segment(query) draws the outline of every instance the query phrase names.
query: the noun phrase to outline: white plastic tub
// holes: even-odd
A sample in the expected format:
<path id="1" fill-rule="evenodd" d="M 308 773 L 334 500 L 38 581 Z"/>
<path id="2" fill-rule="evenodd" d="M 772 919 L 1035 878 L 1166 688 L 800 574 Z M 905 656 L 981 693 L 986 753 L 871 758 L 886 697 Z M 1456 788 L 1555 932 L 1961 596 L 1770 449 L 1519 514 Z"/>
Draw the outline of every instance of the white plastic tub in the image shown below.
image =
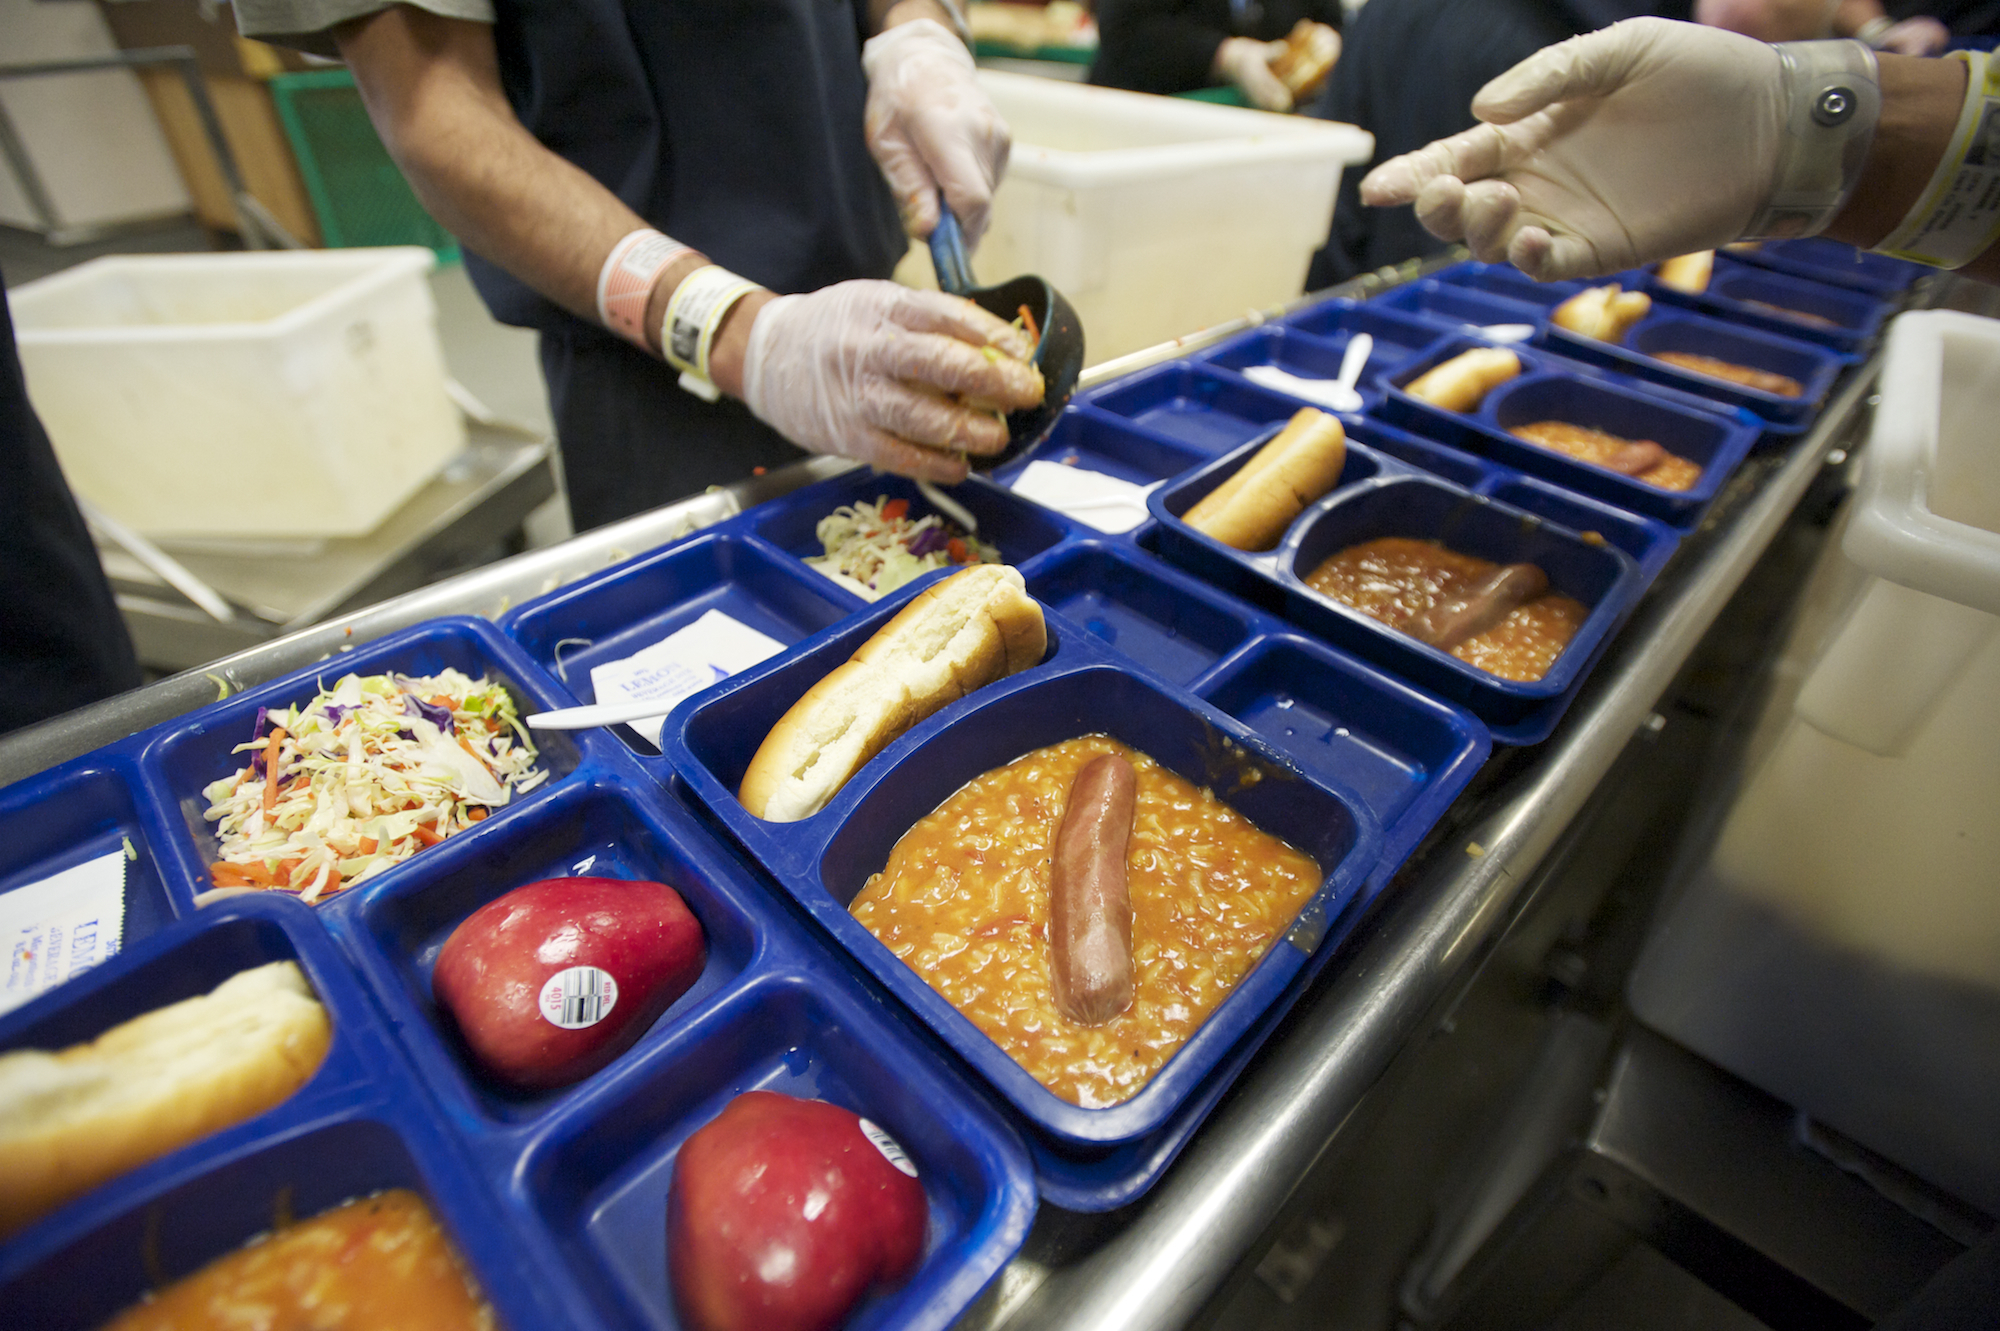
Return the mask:
<path id="1" fill-rule="evenodd" d="M 1341 170 L 1372 155 L 1373 137 L 1353 126 L 982 70 L 979 79 L 1013 129 L 1014 143 L 1007 174 L 995 198 L 992 226 L 972 258 L 977 276 L 988 284 L 1031 272 L 1048 279 L 1077 309 L 1085 331 L 1087 363 L 1094 364 L 1300 295 L 1311 256 L 1326 240 Z M 913 256 L 898 275 L 932 286 L 928 259 Z"/>
<path id="2" fill-rule="evenodd" d="M 109 257 L 21 287 L 10 295 L 30 395 L 75 490 L 131 527 L 153 536 L 329 537 L 367 533 L 464 447 L 464 425 L 447 396 L 434 304 L 424 276 L 436 262 L 428 248 L 397 247 L 318 252 Z"/>

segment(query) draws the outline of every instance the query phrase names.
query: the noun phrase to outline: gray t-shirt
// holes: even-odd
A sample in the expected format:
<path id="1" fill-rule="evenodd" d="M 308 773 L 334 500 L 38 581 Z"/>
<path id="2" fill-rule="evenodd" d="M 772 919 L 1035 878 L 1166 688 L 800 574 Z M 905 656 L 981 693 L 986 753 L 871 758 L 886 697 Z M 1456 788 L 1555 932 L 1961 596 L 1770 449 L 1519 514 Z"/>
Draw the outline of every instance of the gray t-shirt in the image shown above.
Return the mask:
<path id="1" fill-rule="evenodd" d="M 241 34 L 334 60 L 340 57 L 329 30 L 340 23 L 374 14 L 400 1 L 442 16 L 492 24 L 495 18 L 492 0 L 235 0 L 234 9 Z"/>

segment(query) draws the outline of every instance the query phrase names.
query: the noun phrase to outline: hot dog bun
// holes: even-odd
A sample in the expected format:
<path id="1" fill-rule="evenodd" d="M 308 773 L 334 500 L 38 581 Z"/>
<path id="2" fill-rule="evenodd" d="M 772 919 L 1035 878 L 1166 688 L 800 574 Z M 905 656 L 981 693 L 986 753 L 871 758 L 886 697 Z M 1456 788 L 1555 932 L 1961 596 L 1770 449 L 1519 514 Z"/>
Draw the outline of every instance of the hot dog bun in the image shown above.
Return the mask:
<path id="1" fill-rule="evenodd" d="M 1338 418 L 1314 408 L 1302 408 L 1285 428 L 1222 484 L 1187 511 L 1182 520 L 1232 548 L 1250 551 L 1270 549 L 1301 511 L 1333 487 L 1345 464 L 1345 435 Z"/>
<path id="2" fill-rule="evenodd" d="M 323 1060 L 331 1038 L 330 1022 L 295 962 L 280 961 L 237 974 L 208 993 L 132 1018 L 89 1042 L 54 1053 L 24 1048 L 0 1056 L 0 1235 L 11 1233 L 72 1198 L 179 1147 L 253 1116 L 283 1101 L 307 1082 Z"/>
<path id="3" fill-rule="evenodd" d="M 1504 348 L 1475 348 L 1437 365 L 1407 385 L 1405 391 L 1415 397 L 1447 410 L 1466 412 L 1474 410 L 1492 388 L 1518 375 L 1521 369 L 1519 356 Z"/>
<path id="4" fill-rule="evenodd" d="M 1341 39 L 1337 31 L 1328 25 L 1301 18 L 1284 40 L 1284 50 L 1269 62 L 1270 68 L 1292 95 L 1295 105 L 1303 103 L 1318 93 L 1335 66 L 1341 51 Z"/>
<path id="5" fill-rule="evenodd" d="M 1623 292 L 1615 283 L 1582 292 L 1559 305 L 1553 313 L 1554 322 L 1559 326 L 1582 335 L 1612 343 L 1621 342 L 1628 330 L 1650 311 L 1651 298 L 1642 292 Z"/>
<path id="6" fill-rule="evenodd" d="M 1714 251 L 1708 250 L 1680 256 L 1663 261 L 1657 269 L 1657 280 L 1664 285 L 1687 292 L 1698 294 L 1705 291 L 1712 274 Z"/>
<path id="7" fill-rule="evenodd" d="M 1027 595 L 1020 572 L 1004 565 L 977 565 L 942 580 L 915 598 L 850 658 L 819 681 L 774 725 L 751 761 L 739 787 L 739 799 L 751 814 L 775 822 L 797 821 L 816 813 L 862 765 L 910 727 L 967 693 L 1037 663 L 1046 649 L 1046 631 L 1039 605 Z"/>

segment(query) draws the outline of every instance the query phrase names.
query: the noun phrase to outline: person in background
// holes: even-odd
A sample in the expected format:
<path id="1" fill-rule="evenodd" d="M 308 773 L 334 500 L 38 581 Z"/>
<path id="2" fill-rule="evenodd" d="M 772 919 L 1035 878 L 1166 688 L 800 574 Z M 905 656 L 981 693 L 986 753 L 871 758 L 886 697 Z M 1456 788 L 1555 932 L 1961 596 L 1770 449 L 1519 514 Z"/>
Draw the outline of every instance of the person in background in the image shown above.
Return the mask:
<path id="1" fill-rule="evenodd" d="M 1376 136 L 1375 162 L 1382 162 L 1473 126 L 1472 95 L 1492 78 L 1546 46 L 1624 18 L 1653 13 L 1690 14 L 1692 0 L 1663 5 L 1629 3 L 1625 0 L 1370 0 L 1347 25 L 1343 58 L 1311 115 L 1359 126 Z M 1312 291 L 1446 248 L 1406 213 L 1389 213 L 1364 207 L 1357 192 L 1366 167 L 1343 171 L 1327 245 L 1314 256 L 1304 290 Z"/>
<path id="2" fill-rule="evenodd" d="M 1818 234 L 1991 281 L 2000 280 L 2000 197 L 1994 191 L 1993 126 L 2000 123 L 2000 71 L 1983 51 L 1936 61 L 1874 53 L 1855 41 L 1811 42 L 1774 46 L 1716 28 L 1639 18 L 1550 47 L 1484 87 L 1472 103 L 1482 125 L 1381 164 L 1361 183 L 1361 198 L 1372 207 L 1414 203 L 1417 218 L 1440 239 L 1465 241 L 1482 261 L 1508 261 L 1539 281 L 1598 276 L 1749 237 Z M 1831 105 L 1856 109 L 1825 117 L 1808 114 Z M 1879 90 L 1879 116 L 1867 104 Z M 1822 94 L 1843 88 L 1838 104 Z"/>
<path id="3" fill-rule="evenodd" d="M 29 400 L 4 287 L 0 283 L 0 733 L 10 732 L 138 686 L 142 681 L 133 647 L 90 537 L 44 429 Z"/>
<path id="4" fill-rule="evenodd" d="M 976 242 L 1011 145 L 1006 125 L 979 87 L 953 0 L 774 0 L 751 9 L 672 0 L 629 6 L 617 0 L 420 0 L 236 0 L 241 31 L 347 61 L 376 129 L 428 210 L 464 243 L 469 273 L 498 320 L 537 329 L 576 527 L 581 531 L 815 452 L 844 454 L 905 475 L 953 483 L 966 475 L 965 455 L 1004 448 L 1005 424 L 963 398 L 1015 409 L 1040 400 L 1026 336 L 961 299 L 899 287 L 886 280 L 909 243 L 936 225 L 939 192 Z"/>
<path id="5" fill-rule="evenodd" d="M 1944 0 L 1943 4 L 1918 0 L 1896 0 L 1886 5 L 1877 0 L 1732 0 L 1697 0 L 1693 11 L 1697 21 L 1769 42 L 1845 37 L 1860 39 L 1876 49 L 1905 56 L 1933 56 L 1943 53 L 1954 40 L 1989 38 L 2000 34 L 2000 0 Z"/>
<path id="6" fill-rule="evenodd" d="M 1338 0 L 1099 0 L 1096 9 L 1100 45 L 1089 79 L 1099 86 L 1168 95 L 1219 85 L 1235 86 L 1253 108 L 1282 112 L 1294 109 L 1294 93 L 1272 65 L 1284 52 L 1284 41 L 1301 21 L 1318 25 L 1317 42 L 1331 42 L 1332 60 L 1339 60 L 1341 11 Z"/>

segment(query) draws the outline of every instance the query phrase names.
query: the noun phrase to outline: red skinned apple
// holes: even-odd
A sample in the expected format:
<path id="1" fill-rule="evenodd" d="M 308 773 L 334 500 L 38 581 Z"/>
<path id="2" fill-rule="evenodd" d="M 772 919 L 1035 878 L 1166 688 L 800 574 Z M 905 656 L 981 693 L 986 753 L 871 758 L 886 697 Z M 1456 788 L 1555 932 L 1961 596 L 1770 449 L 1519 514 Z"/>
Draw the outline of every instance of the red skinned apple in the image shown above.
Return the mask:
<path id="1" fill-rule="evenodd" d="M 500 1082 L 536 1090 L 570 1084 L 600 1069 L 631 1045 L 702 974 L 706 944 L 700 924 L 674 889 L 662 883 L 591 877 L 545 879 L 516 889 L 479 908 L 457 927 L 441 949 L 432 976 L 433 997 L 453 1018 L 480 1067 Z"/>
<path id="2" fill-rule="evenodd" d="M 820 1331 L 834 1326 L 877 1285 L 905 1279 L 921 1261 L 928 1208 L 915 1166 L 886 1133 L 842 1107 L 756 1090 L 737 1097 L 714 1119 L 689 1137 L 678 1155 L 669 1197 L 668 1238 L 671 1279 L 683 1323 L 695 1331 Z"/>

